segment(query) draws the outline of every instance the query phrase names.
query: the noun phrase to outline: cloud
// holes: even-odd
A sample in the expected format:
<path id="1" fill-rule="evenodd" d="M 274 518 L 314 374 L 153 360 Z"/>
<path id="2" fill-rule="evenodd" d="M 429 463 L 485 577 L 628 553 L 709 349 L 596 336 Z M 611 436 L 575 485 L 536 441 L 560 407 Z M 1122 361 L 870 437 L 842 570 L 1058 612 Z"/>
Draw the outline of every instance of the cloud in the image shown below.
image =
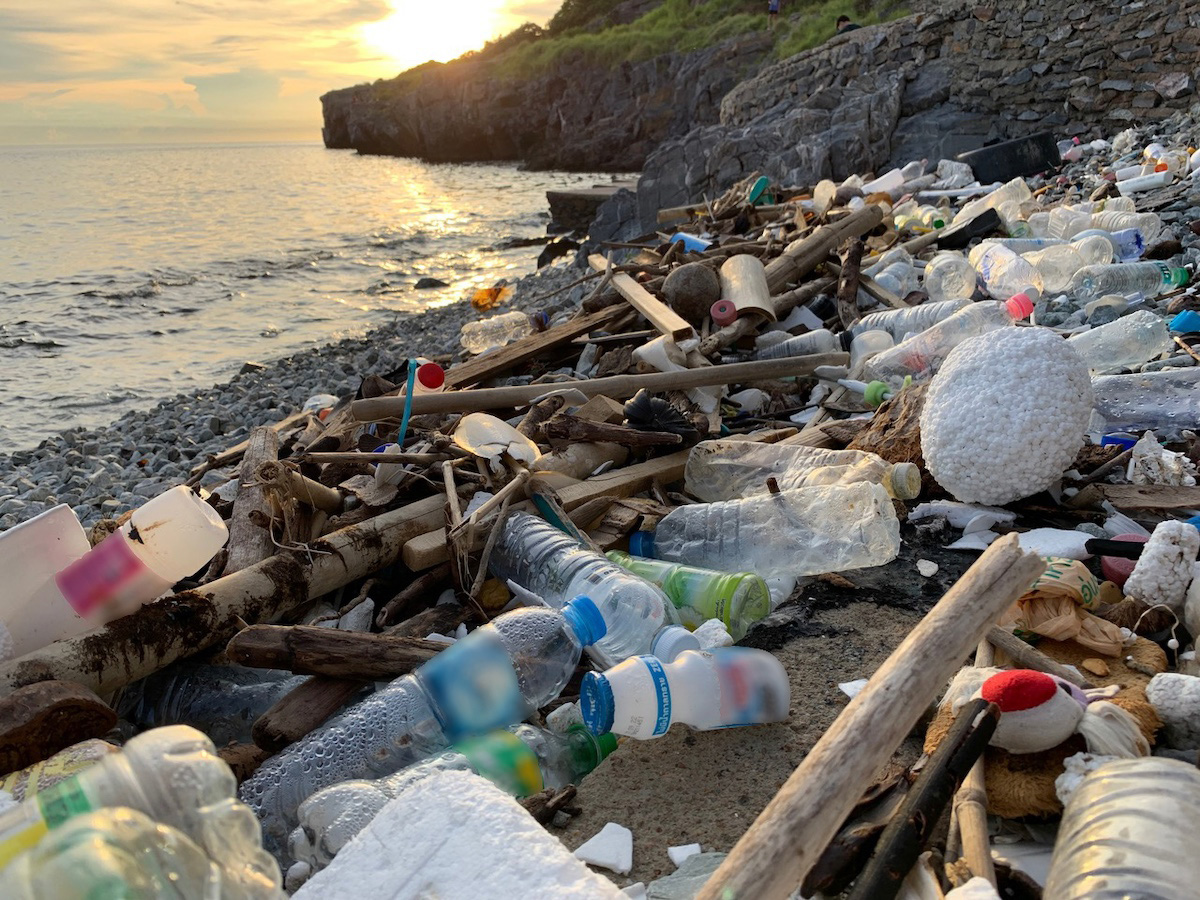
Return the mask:
<path id="1" fill-rule="evenodd" d="M 280 97 L 280 80 L 278 76 L 255 68 L 247 68 L 235 72 L 201 76 L 185 77 L 182 81 L 194 87 L 205 110 L 213 114 L 233 116 L 250 116 L 261 112 Z"/>

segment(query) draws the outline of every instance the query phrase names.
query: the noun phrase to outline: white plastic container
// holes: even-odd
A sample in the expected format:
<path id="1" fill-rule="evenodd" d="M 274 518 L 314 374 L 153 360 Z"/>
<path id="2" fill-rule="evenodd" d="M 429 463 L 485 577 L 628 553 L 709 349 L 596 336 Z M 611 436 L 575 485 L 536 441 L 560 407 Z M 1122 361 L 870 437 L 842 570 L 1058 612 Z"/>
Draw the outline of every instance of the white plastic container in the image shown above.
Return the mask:
<path id="1" fill-rule="evenodd" d="M 1116 182 L 1117 189 L 1125 196 L 1167 186 L 1174 180 L 1174 175 L 1169 171 L 1164 170 Z"/>
<path id="2" fill-rule="evenodd" d="M 226 526 L 214 509 L 189 488 L 179 485 L 156 497 L 134 511 L 129 522 L 55 577 L 56 584 L 72 608 L 79 614 L 102 622 L 127 614 L 162 595 L 177 581 L 196 572 L 210 561 L 228 538 Z"/>
<path id="3" fill-rule="evenodd" d="M 661 737 L 673 723 L 680 722 L 702 730 L 785 721 L 789 713 L 790 686 L 785 668 L 772 654 L 756 649 L 731 647 L 708 651 L 686 651 L 668 665 L 651 656 L 634 657 L 602 674 L 586 673 L 581 686 L 580 703 L 585 724 L 595 735 L 608 732 L 640 739 Z"/>

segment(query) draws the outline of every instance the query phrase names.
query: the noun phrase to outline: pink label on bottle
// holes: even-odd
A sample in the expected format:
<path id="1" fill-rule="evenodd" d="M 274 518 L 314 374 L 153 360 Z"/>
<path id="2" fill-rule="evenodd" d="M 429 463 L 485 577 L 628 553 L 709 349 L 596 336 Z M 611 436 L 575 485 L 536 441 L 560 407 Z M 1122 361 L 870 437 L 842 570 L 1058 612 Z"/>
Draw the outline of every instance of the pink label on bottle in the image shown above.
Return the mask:
<path id="1" fill-rule="evenodd" d="M 120 531 L 113 533 L 81 558 L 56 575 L 55 581 L 63 595 L 79 615 L 86 616 L 102 604 L 107 604 L 136 590 L 136 586 L 154 576 L 134 553 L 126 536 Z"/>

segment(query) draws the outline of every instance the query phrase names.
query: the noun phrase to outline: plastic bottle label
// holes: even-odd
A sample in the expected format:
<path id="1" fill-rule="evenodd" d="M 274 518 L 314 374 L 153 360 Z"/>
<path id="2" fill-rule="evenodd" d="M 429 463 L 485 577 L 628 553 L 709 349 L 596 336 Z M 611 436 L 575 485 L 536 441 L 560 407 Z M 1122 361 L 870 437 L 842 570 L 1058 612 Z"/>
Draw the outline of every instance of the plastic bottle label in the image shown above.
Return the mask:
<path id="1" fill-rule="evenodd" d="M 475 771 L 513 796 L 523 797 L 538 793 L 544 786 L 542 772 L 536 755 L 532 749 L 511 732 L 505 731 L 465 742 L 457 748 L 468 760 Z"/>
<path id="2" fill-rule="evenodd" d="M 499 636 L 489 632 L 458 642 L 440 653 L 421 667 L 419 678 L 433 698 L 436 712 L 445 733 L 451 742 L 520 722 L 528 713 L 511 660 Z"/>
<path id="3" fill-rule="evenodd" d="M 652 657 L 644 656 L 640 658 L 649 672 L 652 680 L 656 699 L 656 718 L 653 732 L 654 736 L 665 734 L 671 723 L 672 700 L 670 687 L 665 671 L 660 661 Z"/>
<path id="4" fill-rule="evenodd" d="M 37 845 L 47 832 L 76 816 L 92 811 L 93 806 L 75 777 L 71 777 L 39 793 L 35 799 L 27 801 L 10 813 L 0 818 L 0 869 L 6 867 L 16 856 Z"/>
<path id="5" fill-rule="evenodd" d="M 783 720 L 787 714 L 788 698 L 786 684 L 777 684 L 777 675 L 768 661 L 758 653 L 742 648 L 725 648 L 719 653 L 713 654 L 719 669 L 718 679 L 721 686 L 721 727 L 734 727 Z"/>
<path id="6" fill-rule="evenodd" d="M 145 582 L 151 584 L 150 593 L 154 592 L 156 578 L 135 554 L 129 544 L 129 540 L 123 532 L 117 531 L 107 537 L 81 559 L 58 574 L 55 579 L 59 589 L 75 611 L 81 616 L 86 616 L 102 604 L 109 604 L 139 595 Z"/>

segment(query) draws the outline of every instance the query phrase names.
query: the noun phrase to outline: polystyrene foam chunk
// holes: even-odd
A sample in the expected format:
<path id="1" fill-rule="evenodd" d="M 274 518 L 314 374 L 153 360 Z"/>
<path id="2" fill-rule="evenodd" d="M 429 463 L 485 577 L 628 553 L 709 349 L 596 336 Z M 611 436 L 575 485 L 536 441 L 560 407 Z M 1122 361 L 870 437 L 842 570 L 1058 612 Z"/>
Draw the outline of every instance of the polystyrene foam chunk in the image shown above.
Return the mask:
<path id="1" fill-rule="evenodd" d="M 732 637 L 721 620 L 717 619 L 709 619 L 696 628 L 693 633 L 703 650 L 710 650 L 721 647 L 732 646 L 734 642 Z"/>
<path id="2" fill-rule="evenodd" d="M 669 857 L 674 865 L 679 866 L 688 858 L 701 852 L 701 845 L 697 843 L 669 847 L 667 851 Z"/>
<path id="3" fill-rule="evenodd" d="M 633 843 L 633 835 L 629 829 L 616 823 L 609 822 L 598 833 L 575 850 L 574 856 L 584 862 L 611 870 L 620 874 L 628 874 L 632 867 Z"/>
<path id="4" fill-rule="evenodd" d="M 338 853 L 331 865 L 312 877 L 294 896 L 294 900 L 417 900 L 434 896 L 442 900 L 476 900 L 483 897 L 550 897 L 577 900 L 628 900 L 613 884 L 581 863 L 514 800 L 486 780 L 466 771 L 441 771 L 420 780 L 386 805 L 370 825 Z"/>
<path id="5" fill-rule="evenodd" d="M 960 887 L 954 889 L 945 895 L 947 900 L 999 900 L 999 895 L 994 886 L 984 878 L 977 876 L 972 878 Z"/>

